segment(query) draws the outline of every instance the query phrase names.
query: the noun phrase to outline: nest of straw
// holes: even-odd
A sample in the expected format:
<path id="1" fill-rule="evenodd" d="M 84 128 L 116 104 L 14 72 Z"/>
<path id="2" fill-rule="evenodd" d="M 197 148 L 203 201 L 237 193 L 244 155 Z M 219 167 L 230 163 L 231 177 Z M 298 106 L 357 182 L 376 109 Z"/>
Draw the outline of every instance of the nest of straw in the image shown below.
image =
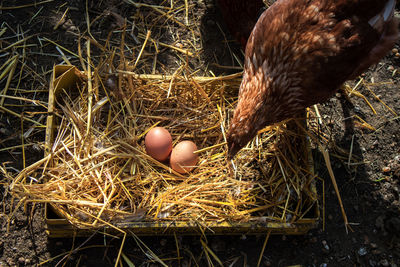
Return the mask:
<path id="1" fill-rule="evenodd" d="M 234 105 L 236 92 L 229 92 L 230 78 L 205 79 L 179 76 L 169 79 L 141 77 L 127 72 L 119 74 L 117 79 L 105 76 L 98 90 L 93 90 L 87 81 L 82 81 L 76 90 L 64 91 L 57 98 L 57 122 L 54 141 L 50 152 L 44 159 L 23 171 L 13 184 L 13 191 L 18 195 L 34 202 L 48 202 L 63 216 L 76 226 L 84 228 L 104 225 L 116 222 L 138 221 L 243 222 L 264 219 L 280 222 L 293 222 L 307 215 L 318 198 L 310 188 L 315 177 L 311 171 L 309 152 L 302 125 L 294 121 L 264 129 L 236 158 L 232 168 L 226 159 L 225 133 L 229 120 L 229 111 Z M 185 176 L 175 172 L 166 164 L 156 161 L 145 153 L 144 136 L 154 126 L 162 126 L 169 130 L 175 143 L 187 139 L 194 141 L 199 148 L 199 163 L 195 170 Z M 30 177 L 35 179 L 40 183 L 32 183 Z"/>

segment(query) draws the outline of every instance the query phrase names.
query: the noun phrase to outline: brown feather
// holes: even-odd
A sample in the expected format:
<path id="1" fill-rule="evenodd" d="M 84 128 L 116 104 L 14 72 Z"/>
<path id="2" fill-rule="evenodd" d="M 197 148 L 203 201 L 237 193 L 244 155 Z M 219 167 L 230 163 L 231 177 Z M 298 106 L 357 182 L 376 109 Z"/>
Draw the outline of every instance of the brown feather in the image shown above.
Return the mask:
<path id="1" fill-rule="evenodd" d="M 374 0 L 341 0 L 337 1 L 329 0 L 280 0 L 263 13 L 256 24 L 250 36 L 246 47 L 244 75 L 239 93 L 239 101 L 233 116 L 228 134 L 229 157 L 232 157 L 241 148 L 256 135 L 257 131 L 266 126 L 294 116 L 307 107 L 317 103 L 325 101 L 332 96 L 339 86 L 349 79 L 357 76 L 371 65 L 378 62 L 393 46 L 398 37 L 397 22 L 393 16 L 393 0 L 382 1 Z"/>

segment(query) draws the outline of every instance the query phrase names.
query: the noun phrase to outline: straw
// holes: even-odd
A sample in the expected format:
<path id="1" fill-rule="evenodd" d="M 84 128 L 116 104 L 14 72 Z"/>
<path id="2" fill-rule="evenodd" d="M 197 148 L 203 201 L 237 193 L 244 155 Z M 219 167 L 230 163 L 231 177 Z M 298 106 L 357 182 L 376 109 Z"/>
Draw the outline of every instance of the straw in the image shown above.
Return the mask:
<path id="1" fill-rule="evenodd" d="M 79 34 L 77 52 L 47 38 L 38 38 L 39 44 L 54 46 L 66 63 L 81 63 L 82 72 L 76 72 L 79 82 L 58 90 L 53 117 L 58 119 L 49 120 L 48 130 L 54 129 L 54 139 L 46 145 L 50 151 L 44 158 L 21 171 L 12 181 L 10 188 L 17 197 L 25 197 L 27 202 L 49 203 L 59 213 L 77 227 L 91 229 L 112 225 L 135 218 L 152 222 L 195 222 L 207 229 L 209 223 L 228 222 L 248 222 L 264 216 L 279 222 L 294 222 L 298 218 L 303 218 L 314 207 L 317 200 L 311 188 L 315 177 L 309 170 L 309 148 L 305 139 L 306 129 L 289 127 L 288 121 L 260 131 L 257 140 L 241 151 L 232 163 L 234 173 L 226 163 L 226 132 L 229 126 L 229 111 L 235 106 L 242 73 L 216 77 L 198 77 L 198 70 L 191 70 L 188 63 L 188 57 L 198 58 L 202 48 L 198 30 L 191 21 L 200 18 L 190 10 L 190 2 L 182 1 L 181 5 L 165 3 L 158 5 L 143 4 L 128 0 L 125 2 L 141 10 L 125 20 L 121 29 L 109 34 L 106 40 L 94 40 L 90 30 L 97 18 L 90 18 L 86 1 L 85 19 L 87 28 L 86 36 Z M 176 143 L 182 140 L 191 140 L 197 143 L 199 160 L 192 172 L 182 175 L 171 169 L 168 162 L 159 162 L 145 153 L 144 138 L 147 132 L 156 125 L 168 129 Z M 161 63 L 153 56 L 168 50 L 175 55 L 178 66 L 167 75 L 145 74 L 162 68 Z M 186 28 L 193 37 L 189 40 L 182 40 L 175 36 L 167 43 L 162 33 L 178 26 Z M 38 120 L 0 106 L 2 110 L 29 123 L 41 127 L 45 126 Z M 28 101 L 22 96 L 11 98 L 4 92 L 0 97 L 6 102 L 10 100 L 48 106 L 38 101 Z M 13 58 L 10 54 L 9 61 L 0 70 L 9 75 L 13 62 L 24 57 Z M 24 44 L 28 37 L 23 37 L 5 49 Z M 24 135 L 22 150 L 33 143 Z M 117 42 L 111 39 L 111 34 L 119 33 L 121 39 Z M 142 42 L 132 45 L 126 42 L 129 37 Z M 102 55 L 93 55 L 92 44 L 96 46 Z M 23 125 L 23 131 L 32 131 L 32 126 Z M 138 32 L 134 34 L 129 25 L 135 25 Z M 32 71 L 35 78 L 42 79 L 41 75 Z M 231 54 L 233 61 L 239 61 L 236 55 Z M 62 9 L 64 18 L 69 9 Z M 115 85 L 109 84 L 109 79 L 113 79 Z M 75 58 L 69 62 L 67 55 Z M 31 71 L 26 64 L 24 71 Z M 81 46 L 81 40 L 85 40 L 85 46 Z M 30 183 L 34 179 L 41 183 Z"/>
<path id="2" fill-rule="evenodd" d="M 226 147 L 220 125 L 228 124 L 225 110 L 236 98 L 210 93 L 232 81 L 223 78 L 188 80 L 178 75 L 173 81 L 162 79 L 143 79 L 131 76 L 122 78 L 120 89 L 127 98 L 122 99 L 100 97 L 96 100 L 90 97 L 90 78 L 77 98 L 64 97 L 57 115 L 64 118 L 53 146 L 54 153 L 48 155 L 44 161 L 27 168 L 28 173 L 20 173 L 24 177 L 28 174 L 47 183 L 41 184 L 23 184 L 24 179 L 16 178 L 13 188 L 16 193 L 29 196 L 30 201 L 50 203 L 80 227 L 101 227 L 104 223 L 98 219 L 111 222 L 124 207 L 130 213 L 139 208 L 146 210 L 146 218 L 157 221 L 207 221 L 238 220 L 247 221 L 254 216 L 272 215 L 285 223 L 287 214 L 295 214 L 298 218 L 313 205 L 314 201 L 298 203 L 299 199 L 290 192 L 308 195 L 310 182 L 315 177 L 306 173 L 299 174 L 302 169 L 308 169 L 307 145 L 301 138 L 302 129 L 297 133 L 287 129 L 285 124 L 270 128 L 259 136 L 259 145 L 254 145 L 239 154 L 236 160 L 238 180 L 231 179 L 226 164 Z M 174 139 L 191 139 L 201 148 L 196 152 L 200 157 L 198 167 L 188 175 L 181 175 L 170 169 L 166 164 L 158 162 L 145 154 L 143 143 L 144 134 L 156 124 L 170 130 Z M 70 205 L 76 205 L 90 214 L 90 218 L 76 216 Z M 259 163 L 252 167 L 248 166 L 256 154 Z M 273 152 L 276 146 L 280 147 L 278 152 Z M 221 103 L 211 106 L 207 103 Z M 261 165 L 264 172 L 258 171 Z M 300 149 L 290 148 L 294 145 Z"/>

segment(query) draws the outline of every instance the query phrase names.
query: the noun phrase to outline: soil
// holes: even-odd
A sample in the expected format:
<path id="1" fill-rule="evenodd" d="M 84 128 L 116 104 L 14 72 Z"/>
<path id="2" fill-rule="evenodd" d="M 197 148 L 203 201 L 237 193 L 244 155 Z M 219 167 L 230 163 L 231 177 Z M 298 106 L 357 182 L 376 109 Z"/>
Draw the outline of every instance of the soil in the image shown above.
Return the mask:
<path id="1" fill-rule="evenodd" d="M 400 260 L 400 130 L 400 105 L 399 76 L 400 58 L 394 51 L 362 76 L 365 82 L 357 88 L 376 110 L 376 115 L 363 98 L 355 96 L 348 98 L 339 93 L 326 103 L 319 105 L 321 116 L 328 126 L 325 130 L 331 141 L 330 155 L 335 176 L 352 230 L 347 233 L 335 192 L 322 156 L 318 149 L 313 150 L 316 172 L 324 182 L 324 193 L 320 185 L 321 198 L 325 197 L 324 219 L 316 229 L 303 236 L 270 236 L 262 258 L 261 266 L 400 266 Z M 12 96 L 13 88 L 25 89 L 23 97 L 47 102 L 50 74 L 54 64 L 60 64 L 63 60 L 55 45 L 43 38 L 48 38 L 74 53 L 78 53 L 78 36 L 86 31 L 86 2 L 90 19 L 98 18 L 91 26 L 91 34 L 103 44 L 109 32 L 118 28 L 122 18 L 130 18 L 139 11 L 144 21 L 158 21 L 146 7 L 137 8 L 129 4 L 118 1 L 63 1 L 53 0 L 26 7 L 20 7 L 21 1 L 2 1 L 0 9 L 1 29 L 7 29 L 0 36 L 0 66 L 13 54 L 19 54 L 20 58 L 8 94 Z M 4 181 L 0 185 L 0 195 L 3 201 L 0 213 L 0 266 L 36 266 L 40 263 L 45 266 L 113 266 L 122 240 L 98 234 L 85 238 L 50 239 L 45 232 L 42 205 L 17 206 L 18 201 L 12 199 L 7 186 L 10 181 Z M 226 74 L 239 71 L 243 55 L 238 44 L 233 41 L 220 20 L 221 15 L 211 2 L 189 0 L 190 10 L 189 23 L 197 25 L 201 32 L 190 33 L 183 27 L 170 21 L 171 33 L 160 27 L 155 27 L 152 34 L 161 42 L 173 44 L 178 35 L 182 49 L 190 47 L 190 40 L 195 40 L 200 56 L 187 59 L 187 68 L 199 71 L 199 75 Z M 23 141 L 30 144 L 25 151 L 26 166 L 41 158 L 43 153 L 44 130 L 25 120 L 22 125 L 20 119 L 2 109 L 0 116 L 0 159 L 9 172 L 16 173 L 24 167 L 23 154 L 21 148 L 2 150 L 9 147 L 21 145 L 21 134 L 30 131 Z M 218 261 L 212 257 L 208 258 L 198 236 L 161 237 L 140 238 L 150 249 L 170 266 L 209 266 L 218 265 Z M 207 236 L 207 245 L 225 266 L 256 266 L 266 236 L 244 236 Z M 146 50 L 139 69 L 145 72 L 172 74 L 185 59 L 183 55 L 162 46 L 156 67 L 152 68 L 152 49 Z M 162 266 L 132 238 L 128 238 L 123 249 L 123 254 L 138 266 Z M 6 99 L 3 106 L 23 116 L 45 123 L 46 108 L 32 104 L 21 106 L 16 100 Z M 134 39 L 139 30 L 132 27 L 132 34 L 126 37 L 126 44 L 139 52 L 143 39 Z M 21 45 L 6 49 L 10 44 L 27 37 L 25 48 Z M 63 50 L 73 64 L 80 66 L 79 60 Z M 144 0 L 140 3 L 170 5 L 161 1 Z M 113 33 L 109 42 L 118 43 L 120 39 Z M 183 11 L 176 14 L 178 21 L 184 21 Z M 54 30 L 68 7 L 67 15 Z M 7 78 L 0 80 L 1 88 L 5 86 Z M 176 6 L 185 4 L 183 0 L 174 2 Z M 358 80 L 348 82 L 353 87 Z M 80 40 L 83 48 L 86 40 Z M 3 7 L 17 7 L 10 10 Z M 94 47 L 92 55 L 98 52 Z M 180 249 L 178 255 L 176 243 Z"/>

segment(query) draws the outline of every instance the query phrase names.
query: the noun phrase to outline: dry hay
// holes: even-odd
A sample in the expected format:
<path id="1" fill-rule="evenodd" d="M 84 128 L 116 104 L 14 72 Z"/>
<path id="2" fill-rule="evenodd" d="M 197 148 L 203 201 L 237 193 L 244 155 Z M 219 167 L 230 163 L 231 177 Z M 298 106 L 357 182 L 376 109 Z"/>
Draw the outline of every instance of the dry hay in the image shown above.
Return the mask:
<path id="1" fill-rule="evenodd" d="M 116 82 L 111 76 L 104 82 L 108 87 L 99 86 L 98 92 L 92 90 L 93 95 L 88 94 L 89 82 L 83 81 L 75 94 L 64 90 L 58 98 L 57 112 L 58 122 L 57 133 L 50 154 L 34 166 L 29 167 L 16 178 L 13 185 L 14 192 L 32 201 L 48 202 L 73 223 L 81 227 L 91 227 L 119 221 L 182 221 L 213 222 L 230 221 L 241 222 L 260 219 L 281 222 L 293 222 L 302 217 L 314 206 L 317 197 L 310 187 L 314 177 L 309 168 L 309 156 L 305 138 L 300 133 L 302 127 L 288 127 L 284 124 L 267 128 L 237 156 L 232 174 L 226 159 L 225 132 L 229 118 L 228 109 L 232 108 L 235 98 L 228 91 L 226 78 L 198 79 L 190 77 L 176 77 L 172 80 L 143 78 L 125 71 Z M 167 164 L 156 161 L 145 153 L 143 138 L 147 131 L 156 125 L 165 127 L 171 132 L 174 142 L 187 139 L 192 140 L 198 145 L 200 158 L 197 168 L 188 175 L 181 175 L 171 170 Z M 32 183 L 30 177 L 42 183 Z"/>
<path id="2" fill-rule="evenodd" d="M 125 39 L 133 38 L 129 20 L 121 31 L 121 40 L 115 47 L 110 33 L 103 45 L 90 37 L 83 37 L 79 41 L 79 60 L 84 71 L 79 75 L 82 81 L 71 91 L 65 89 L 57 96 L 55 135 L 50 151 L 43 159 L 21 171 L 12 181 L 12 192 L 25 201 L 50 203 L 56 211 L 78 227 L 87 228 L 97 227 L 118 222 L 142 221 L 239 222 L 258 221 L 293 222 L 310 215 L 317 201 L 317 193 L 311 189 L 315 178 L 310 167 L 310 158 L 305 128 L 300 122 L 293 121 L 266 128 L 236 157 L 233 166 L 226 159 L 225 132 L 229 124 L 229 112 L 234 107 L 237 93 L 239 75 L 215 78 L 194 78 L 197 72 L 189 68 L 188 57 L 199 57 L 199 32 L 192 25 L 186 26 L 176 19 L 178 13 L 193 16 L 185 4 L 162 8 L 148 5 L 137 8 L 146 8 L 147 12 L 134 14 L 139 32 L 138 37 L 143 43 L 131 50 L 126 51 Z M 171 170 L 166 164 L 158 162 L 145 153 L 143 142 L 146 132 L 156 125 L 164 127 L 170 131 L 175 143 L 181 140 L 190 139 L 198 145 L 200 159 L 197 168 L 188 175 L 181 175 Z M 158 67 L 157 54 L 162 52 L 159 47 L 175 50 L 179 59 L 179 67 L 169 79 L 159 76 L 138 76 L 134 73 L 154 73 Z M 171 45 L 161 42 L 165 32 L 174 32 L 171 27 L 188 27 L 194 37 L 186 43 L 175 35 Z M 93 58 L 90 51 L 91 44 L 105 55 Z M 158 24 L 152 18 L 162 18 L 163 22 Z M 80 44 L 83 39 L 87 40 L 86 49 Z M 95 66 L 94 59 L 101 61 Z M 108 73 L 118 73 L 114 77 Z M 206 68 L 200 70 L 209 73 Z M 66 52 L 71 52 L 60 46 Z"/>

